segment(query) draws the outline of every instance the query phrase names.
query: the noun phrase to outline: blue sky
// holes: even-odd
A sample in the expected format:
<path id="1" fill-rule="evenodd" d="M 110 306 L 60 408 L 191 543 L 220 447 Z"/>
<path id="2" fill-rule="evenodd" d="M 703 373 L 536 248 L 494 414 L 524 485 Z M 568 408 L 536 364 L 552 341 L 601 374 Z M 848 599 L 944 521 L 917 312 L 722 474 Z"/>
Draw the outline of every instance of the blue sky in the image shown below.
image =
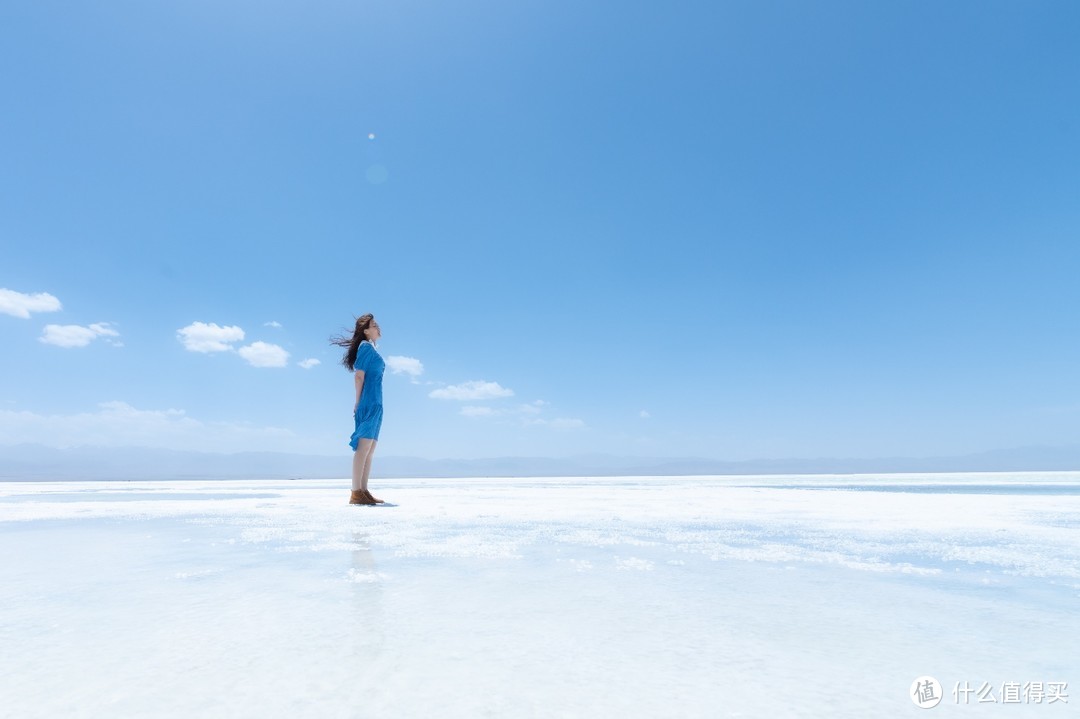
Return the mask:
<path id="1" fill-rule="evenodd" d="M 373 311 L 383 328 L 385 417 L 379 453 L 427 457 L 564 456 L 585 452 L 721 458 L 919 456 L 1076 441 L 1080 427 L 1080 232 L 1080 10 L 1072 3 L 328 2 L 21 3 L 0 10 L 0 89 L 0 289 L 0 424 L 4 443 L 137 445 L 227 451 L 257 449 L 348 454 L 352 384 L 327 337 Z M 195 322 L 227 329 L 223 351 L 200 352 Z"/>

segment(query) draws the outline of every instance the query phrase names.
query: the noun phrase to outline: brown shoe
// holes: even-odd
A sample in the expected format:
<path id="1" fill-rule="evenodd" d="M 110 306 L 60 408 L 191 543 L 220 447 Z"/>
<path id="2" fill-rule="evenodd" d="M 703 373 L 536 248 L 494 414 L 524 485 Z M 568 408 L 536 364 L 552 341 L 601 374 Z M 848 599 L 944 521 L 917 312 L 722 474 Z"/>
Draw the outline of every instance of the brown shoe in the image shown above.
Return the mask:
<path id="1" fill-rule="evenodd" d="M 349 502 L 349 504 L 368 505 L 376 504 L 373 498 L 363 490 L 352 490 Z"/>
<path id="2" fill-rule="evenodd" d="M 366 494 L 367 498 L 371 500 L 375 503 L 385 503 L 384 500 L 378 499 L 373 496 L 369 491 L 365 490 L 363 490 Z"/>

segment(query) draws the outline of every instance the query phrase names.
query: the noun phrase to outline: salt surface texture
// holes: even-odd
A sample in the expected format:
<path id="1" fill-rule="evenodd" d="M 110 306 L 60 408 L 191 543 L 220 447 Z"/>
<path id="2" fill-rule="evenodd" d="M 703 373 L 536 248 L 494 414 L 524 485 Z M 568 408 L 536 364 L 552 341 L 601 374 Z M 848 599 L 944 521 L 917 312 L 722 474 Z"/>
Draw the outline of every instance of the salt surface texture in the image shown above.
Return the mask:
<path id="1" fill-rule="evenodd" d="M 1068 682 L 1067 693 L 1080 689 L 1080 474 L 1076 473 L 1020 474 L 386 480 L 372 487 L 390 506 L 348 506 L 348 481 L 13 482 L 0 484 L 0 717 L 868 717 L 920 712 L 907 694 L 915 677 L 933 675 L 945 689 L 937 715 L 1074 716 L 1080 697 L 1002 707 L 1002 683 Z M 998 708 L 958 704 L 951 692 L 957 683 L 991 684 Z"/>

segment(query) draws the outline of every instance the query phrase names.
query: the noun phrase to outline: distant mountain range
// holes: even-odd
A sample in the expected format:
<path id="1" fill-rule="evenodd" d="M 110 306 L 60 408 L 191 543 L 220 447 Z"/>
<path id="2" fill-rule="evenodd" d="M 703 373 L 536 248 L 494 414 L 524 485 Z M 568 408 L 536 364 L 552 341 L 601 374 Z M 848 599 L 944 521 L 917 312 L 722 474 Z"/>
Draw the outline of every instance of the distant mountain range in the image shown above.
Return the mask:
<path id="1" fill-rule="evenodd" d="M 943 472 L 1080 470 L 1080 445 L 1050 447 L 1040 446 L 998 450 L 960 456 L 863 458 L 803 458 L 730 461 L 702 458 L 650 458 L 596 454 L 586 454 L 564 458 L 504 457 L 473 459 L 430 459 L 388 456 L 375 458 L 371 476 L 378 478 L 406 477 L 651 476 L 768 474 L 841 474 L 911 472 Z M 347 477 L 350 472 L 350 455 L 330 456 L 259 452 L 220 454 L 145 448 L 89 448 L 57 449 L 25 444 L 0 447 L 0 481 L 135 479 L 270 479 Z"/>

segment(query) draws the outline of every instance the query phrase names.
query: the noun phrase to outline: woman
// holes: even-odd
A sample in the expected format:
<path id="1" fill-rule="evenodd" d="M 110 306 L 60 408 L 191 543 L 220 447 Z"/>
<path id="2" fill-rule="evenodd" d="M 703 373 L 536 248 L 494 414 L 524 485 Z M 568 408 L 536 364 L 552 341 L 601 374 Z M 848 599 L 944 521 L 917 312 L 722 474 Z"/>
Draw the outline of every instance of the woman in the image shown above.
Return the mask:
<path id="1" fill-rule="evenodd" d="M 350 504 L 372 505 L 385 502 L 374 497 L 367 489 L 372 457 L 378 440 L 382 421 L 382 379 L 386 363 L 376 350 L 375 343 L 381 336 L 379 325 L 370 312 L 357 319 L 352 337 L 339 336 L 331 339 L 332 344 L 348 348 L 342 360 L 345 367 L 354 373 L 356 396 L 353 413 L 354 430 L 349 443 L 354 452 Z"/>

